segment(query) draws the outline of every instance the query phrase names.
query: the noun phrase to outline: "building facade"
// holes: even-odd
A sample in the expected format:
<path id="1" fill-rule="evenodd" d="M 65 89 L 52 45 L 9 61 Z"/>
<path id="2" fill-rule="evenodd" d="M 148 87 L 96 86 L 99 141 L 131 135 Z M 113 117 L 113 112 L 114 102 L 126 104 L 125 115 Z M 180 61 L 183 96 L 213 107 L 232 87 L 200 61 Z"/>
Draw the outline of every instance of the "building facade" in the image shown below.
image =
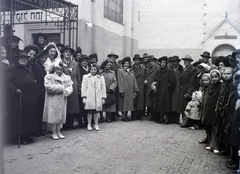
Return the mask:
<path id="1" fill-rule="evenodd" d="M 79 45 L 82 49 L 84 54 L 88 55 L 93 53 L 97 53 L 99 58 L 100 62 L 105 59 L 110 52 L 114 52 L 119 55 L 120 59 L 126 56 L 131 56 L 138 52 L 138 42 L 137 38 L 138 34 L 138 0 L 71 0 L 71 3 L 78 5 L 78 34 L 70 36 L 78 43 L 76 44 L 72 44 L 74 49 Z M 43 23 L 39 24 L 31 23 L 33 24 L 18 25 L 14 25 L 14 29 L 16 30 L 15 34 L 24 40 L 24 43 L 20 43 L 20 47 L 22 47 L 33 42 L 34 35 L 40 32 L 46 34 L 48 37 L 48 41 L 61 42 L 63 43 L 63 33 L 56 27 L 56 23 L 45 24 Z M 70 44 L 66 41 L 69 39 L 66 39 L 65 44 Z"/>
<path id="2" fill-rule="evenodd" d="M 139 38 L 138 36 L 139 44 L 139 53 L 143 54 L 145 52 L 159 57 L 164 55 L 169 56 L 177 55 L 182 57 L 188 54 L 192 56 L 194 60 L 198 60 L 203 51 L 209 51 L 213 57 L 230 55 L 232 51 L 240 48 L 240 22 L 239 18 L 240 14 L 239 8 L 240 4 L 240 0 L 227 0 L 229 1 L 219 0 L 173 0 L 169 1 L 165 0 L 161 1 L 157 0 L 142 0 L 139 4 Z"/>

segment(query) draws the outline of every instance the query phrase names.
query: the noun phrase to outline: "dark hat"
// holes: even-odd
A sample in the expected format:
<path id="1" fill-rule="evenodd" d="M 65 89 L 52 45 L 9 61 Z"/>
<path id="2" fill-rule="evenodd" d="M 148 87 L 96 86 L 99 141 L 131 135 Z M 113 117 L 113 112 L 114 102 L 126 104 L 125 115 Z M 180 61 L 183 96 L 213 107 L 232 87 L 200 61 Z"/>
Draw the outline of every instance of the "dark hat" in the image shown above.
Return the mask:
<path id="1" fill-rule="evenodd" d="M 123 58 L 121 62 L 122 66 L 125 62 L 129 61 L 127 62 L 131 62 L 131 58 L 128 56 L 124 58 Z"/>
<path id="2" fill-rule="evenodd" d="M 139 54 L 135 54 L 133 58 L 133 61 L 137 59 L 141 59 L 141 58 Z"/>
<path id="3" fill-rule="evenodd" d="M 190 55 L 186 55 L 183 59 L 182 57 L 182 60 L 186 60 L 193 61 L 192 57 Z"/>
<path id="4" fill-rule="evenodd" d="M 144 53 L 142 58 L 148 58 L 148 56 L 149 58 L 148 53 Z"/>
<path id="5" fill-rule="evenodd" d="M 64 46 L 61 50 L 61 54 L 66 50 L 70 50 L 72 55 L 74 54 L 75 50 L 73 49 L 68 45 Z"/>
<path id="6" fill-rule="evenodd" d="M 202 55 L 201 53 L 201 57 L 211 58 L 210 53 L 206 51 L 204 51 Z"/>
<path id="7" fill-rule="evenodd" d="M 41 50 L 37 55 L 36 57 L 37 59 L 40 58 L 45 55 L 48 55 L 48 51 L 46 50 Z"/>
<path id="8" fill-rule="evenodd" d="M 104 67 L 108 64 L 109 60 L 107 59 L 103 61 L 100 67 L 102 68 L 100 69 L 104 69 Z"/>
<path id="9" fill-rule="evenodd" d="M 29 58 L 30 57 L 27 53 L 26 51 L 22 50 L 20 50 L 17 55 L 16 58 L 24 57 Z"/>
<path id="10" fill-rule="evenodd" d="M 92 53 L 94 54 L 90 54 L 89 57 L 90 59 L 95 58 L 96 58 L 97 62 L 98 61 L 98 57 L 96 53 Z"/>
<path id="11" fill-rule="evenodd" d="M 115 53 L 111 52 L 113 53 L 108 54 L 107 57 L 115 57 L 117 59 L 119 56 Z"/>
<path id="12" fill-rule="evenodd" d="M 45 40 L 47 40 L 47 36 L 42 33 L 37 33 L 35 37 L 37 38 L 41 36 L 43 36 Z"/>
<path id="13" fill-rule="evenodd" d="M 168 62 L 177 61 L 179 61 L 180 63 L 181 59 L 179 59 L 179 56 L 172 56 L 174 57 L 169 57 Z"/>
<path id="14" fill-rule="evenodd" d="M 163 60 L 167 62 L 168 61 L 168 57 L 166 56 L 162 56 L 164 57 L 160 57 L 158 60 L 158 62 L 164 61 Z"/>
<path id="15" fill-rule="evenodd" d="M 223 62 L 226 67 L 230 67 L 230 65 L 229 61 L 226 57 L 222 56 L 221 56 L 217 58 L 216 58 L 214 63 L 217 67 L 221 61 L 222 62 Z"/>
<path id="16" fill-rule="evenodd" d="M 192 66 L 196 67 L 200 64 L 203 63 L 203 59 L 200 59 L 192 64 L 194 65 Z"/>
<path id="17" fill-rule="evenodd" d="M 24 49 L 24 51 L 29 52 L 27 51 L 34 50 L 36 53 L 37 55 L 39 52 L 39 47 L 37 45 L 33 44 L 31 44 L 27 45 Z"/>
<path id="18" fill-rule="evenodd" d="M 14 32 L 16 31 L 12 29 L 14 28 L 10 25 L 6 25 L 3 27 L 4 33 L 6 32 L 10 32 L 10 31 Z"/>
<path id="19" fill-rule="evenodd" d="M 154 55 L 150 55 L 149 57 L 148 55 L 148 60 L 147 61 L 153 60 L 157 61 L 157 58 L 154 57 Z"/>
<path id="20" fill-rule="evenodd" d="M 12 38 L 13 41 L 22 41 L 23 43 L 23 40 L 17 36 L 13 35 Z"/>
<path id="21" fill-rule="evenodd" d="M 82 55 L 82 51 L 81 47 L 77 47 L 77 48 L 74 54 L 73 53 L 73 57 L 76 57 L 77 53 L 81 53 Z"/>
<path id="22" fill-rule="evenodd" d="M 79 62 L 80 62 L 84 60 L 89 60 L 89 57 L 86 55 L 84 54 L 80 57 Z"/>
<path id="23" fill-rule="evenodd" d="M 56 46 L 58 47 L 61 46 L 59 47 L 63 47 L 65 46 L 61 43 L 57 43 Z"/>
<path id="24" fill-rule="evenodd" d="M 237 50 L 233 52 L 232 53 L 232 57 L 234 60 L 237 54 L 240 54 L 240 49 Z"/>

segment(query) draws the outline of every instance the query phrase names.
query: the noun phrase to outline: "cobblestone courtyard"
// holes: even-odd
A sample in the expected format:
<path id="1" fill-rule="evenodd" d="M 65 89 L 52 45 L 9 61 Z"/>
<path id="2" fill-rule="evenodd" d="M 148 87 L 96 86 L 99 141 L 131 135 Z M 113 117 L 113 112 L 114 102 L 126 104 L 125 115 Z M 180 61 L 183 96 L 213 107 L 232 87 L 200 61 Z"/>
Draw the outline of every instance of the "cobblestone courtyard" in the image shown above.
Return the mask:
<path id="1" fill-rule="evenodd" d="M 141 121 L 123 122 L 119 120 L 111 123 L 100 123 L 100 131 L 88 131 L 85 129 L 80 129 L 68 131 L 61 131 L 67 138 L 62 140 L 52 140 L 50 134 L 44 137 L 35 138 L 35 143 L 27 145 L 23 145 L 18 150 L 16 145 L 7 145 L 4 149 L 5 174 L 70 174 L 74 173 L 85 174 L 142 174 L 173 174 L 178 173 L 187 174 L 230 174 L 235 172 L 226 168 L 225 164 L 227 157 L 216 155 L 209 151 L 205 150 L 205 145 L 199 144 L 198 141 L 204 138 L 205 134 L 204 130 L 191 130 L 187 128 L 181 128 L 175 124 L 164 125 L 146 120 Z"/>

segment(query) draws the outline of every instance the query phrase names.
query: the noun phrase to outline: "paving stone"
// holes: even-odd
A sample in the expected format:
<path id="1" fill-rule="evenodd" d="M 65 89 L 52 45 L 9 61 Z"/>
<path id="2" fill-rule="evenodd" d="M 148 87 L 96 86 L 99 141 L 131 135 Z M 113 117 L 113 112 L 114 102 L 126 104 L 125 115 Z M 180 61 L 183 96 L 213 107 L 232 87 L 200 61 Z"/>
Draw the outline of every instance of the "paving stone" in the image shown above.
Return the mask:
<path id="1" fill-rule="evenodd" d="M 43 137 L 35 138 L 35 143 L 27 145 L 23 145 L 18 150 L 16 145 L 6 145 L 3 150 L 5 169 L 5 174 L 43 174 L 56 174 L 70 174 L 74 173 L 89 174 L 165 174 L 173 174 L 177 173 L 190 174 L 226 174 L 235 172 L 226 168 L 225 163 L 228 157 L 216 155 L 209 151 L 205 150 L 205 145 L 197 143 L 205 137 L 205 130 L 191 130 L 187 128 L 180 128 L 180 126 L 175 124 L 164 125 L 149 121 L 146 118 L 142 121 L 122 122 L 119 117 L 117 121 L 110 123 L 100 123 L 100 131 L 88 131 L 85 129 L 80 129 L 61 132 L 67 139 L 56 140 L 52 140 L 50 134 Z"/>

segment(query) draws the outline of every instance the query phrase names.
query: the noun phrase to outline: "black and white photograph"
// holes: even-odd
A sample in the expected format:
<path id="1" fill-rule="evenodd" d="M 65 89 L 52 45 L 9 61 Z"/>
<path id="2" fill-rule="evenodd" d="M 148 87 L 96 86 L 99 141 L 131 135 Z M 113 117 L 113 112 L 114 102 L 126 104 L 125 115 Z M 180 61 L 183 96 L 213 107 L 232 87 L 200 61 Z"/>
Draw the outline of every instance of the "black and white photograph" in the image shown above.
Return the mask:
<path id="1" fill-rule="evenodd" d="M 240 174 L 240 22 L 240 0 L 42 0 L 0 0 L 0 165 L 0 174 Z"/>

